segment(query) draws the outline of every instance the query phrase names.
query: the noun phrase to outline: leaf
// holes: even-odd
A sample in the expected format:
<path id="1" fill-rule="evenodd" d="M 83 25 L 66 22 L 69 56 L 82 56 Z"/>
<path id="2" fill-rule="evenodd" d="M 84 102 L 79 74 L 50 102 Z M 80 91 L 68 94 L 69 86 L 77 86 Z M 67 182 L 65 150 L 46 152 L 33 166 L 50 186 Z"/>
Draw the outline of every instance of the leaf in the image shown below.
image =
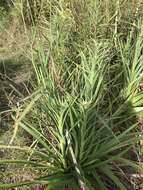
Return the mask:
<path id="1" fill-rule="evenodd" d="M 107 166 L 109 165 L 104 165 L 104 168 L 101 167 L 100 169 L 107 177 L 113 181 L 120 190 L 127 190 L 127 188 L 123 185 L 119 179 L 115 174 L 114 172 L 113 174 L 111 167 Z"/>

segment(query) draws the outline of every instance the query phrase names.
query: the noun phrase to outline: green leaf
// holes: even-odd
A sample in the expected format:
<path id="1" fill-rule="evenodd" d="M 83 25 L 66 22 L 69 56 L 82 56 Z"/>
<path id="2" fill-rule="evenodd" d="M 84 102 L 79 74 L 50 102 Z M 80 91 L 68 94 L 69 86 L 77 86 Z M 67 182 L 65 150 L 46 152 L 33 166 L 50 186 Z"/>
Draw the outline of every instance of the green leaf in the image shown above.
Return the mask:
<path id="1" fill-rule="evenodd" d="M 127 189 L 115 174 L 114 172 L 113 174 L 112 168 L 107 165 L 104 165 L 103 169 L 101 166 L 100 170 L 112 181 L 113 181 L 120 190 L 127 190 Z"/>

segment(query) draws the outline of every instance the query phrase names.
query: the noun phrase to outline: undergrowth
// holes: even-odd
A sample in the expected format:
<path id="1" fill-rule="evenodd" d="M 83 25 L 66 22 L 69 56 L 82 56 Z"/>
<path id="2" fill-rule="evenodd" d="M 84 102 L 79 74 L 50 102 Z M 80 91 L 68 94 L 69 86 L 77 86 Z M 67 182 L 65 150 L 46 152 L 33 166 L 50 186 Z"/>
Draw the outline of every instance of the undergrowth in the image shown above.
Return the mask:
<path id="1" fill-rule="evenodd" d="M 18 86 L 10 85 L 16 97 L 10 105 L 10 113 L 13 132 L 7 143 L 1 143 L 0 147 L 3 152 L 16 150 L 24 152 L 24 156 L 16 157 L 10 154 L 3 157 L 0 161 L 1 166 L 7 166 L 5 170 L 12 169 L 11 165 L 21 166 L 24 173 L 26 168 L 33 172 L 29 179 L 25 179 L 19 178 L 13 181 L 5 179 L 0 183 L 0 189 L 6 189 L 25 186 L 30 188 L 31 185 L 37 185 L 46 190 L 68 189 L 72 190 L 97 190 L 116 189 L 125 190 L 132 187 L 131 181 L 124 182 L 132 172 L 143 173 L 143 165 L 141 162 L 141 147 L 143 136 L 142 131 L 139 124 L 142 117 L 143 105 L 142 80 L 143 76 L 143 58 L 142 54 L 143 44 L 143 39 L 142 2 L 138 1 L 98 1 L 91 0 L 83 1 L 75 0 L 71 1 L 63 0 L 58 1 L 42 0 L 22 1 L 12 0 L 10 14 L 14 12 L 13 16 L 20 15 L 20 23 L 24 29 L 28 45 L 25 52 L 32 66 L 31 76 L 28 82 L 21 82 L 27 93 L 24 96 Z M 26 140 L 22 145 L 16 143 L 16 139 L 19 134 Z"/>

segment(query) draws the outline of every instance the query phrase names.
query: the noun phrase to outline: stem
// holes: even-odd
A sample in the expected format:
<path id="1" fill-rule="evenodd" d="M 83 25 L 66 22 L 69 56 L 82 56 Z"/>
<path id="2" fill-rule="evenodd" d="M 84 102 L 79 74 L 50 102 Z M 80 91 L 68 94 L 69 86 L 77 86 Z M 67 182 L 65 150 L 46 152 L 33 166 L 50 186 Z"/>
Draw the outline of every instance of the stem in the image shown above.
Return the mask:
<path id="1" fill-rule="evenodd" d="M 83 172 L 81 172 L 76 159 L 72 146 L 70 136 L 68 130 L 66 130 L 66 136 L 67 142 L 69 149 L 72 159 L 74 165 L 78 180 L 79 185 L 81 190 L 87 190 L 85 182 L 84 182 L 82 174 L 81 173 Z"/>
<path id="2" fill-rule="evenodd" d="M 120 0 L 117 0 L 116 7 L 116 11 L 115 16 L 116 14 L 115 21 L 115 26 L 114 33 L 115 45 L 117 48 L 117 42 L 118 32 L 118 28 L 119 16 L 120 2 Z"/>

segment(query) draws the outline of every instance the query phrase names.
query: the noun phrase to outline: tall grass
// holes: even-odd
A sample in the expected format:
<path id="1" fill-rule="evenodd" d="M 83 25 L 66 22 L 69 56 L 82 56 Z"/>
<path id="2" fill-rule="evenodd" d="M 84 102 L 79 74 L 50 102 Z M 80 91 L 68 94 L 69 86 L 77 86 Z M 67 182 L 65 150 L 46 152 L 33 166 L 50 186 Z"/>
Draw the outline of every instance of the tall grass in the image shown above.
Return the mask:
<path id="1" fill-rule="evenodd" d="M 72 1 L 44 1 L 39 5 L 37 1 L 31 1 L 30 13 L 36 27 L 36 49 L 31 46 L 31 58 L 35 75 L 35 80 L 30 82 L 35 92 L 25 99 L 17 111 L 12 114 L 15 125 L 14 133 L 10 142 L 9 146 L 4 145 L 0 145 L 1 149 L 16 149 L 25 151 L 30 155 L 28 160 L 1 160 L 0 164 L 17 164 L 34 167 L 41 172 L 41 177 L 30 181 L 18 182 L 15 184 L 0 184 L 1 189 L 37 184 L 42 184 L 45 190 L 51 189 L 96 190 L 104 190 L 113 188 L 116 189 L 127 190 L 127 185 L 123 179 L 124 168 L 132 168 L 139 172 L 143 171 L 142 164 L 128 158 L 129 153 L 138 148 L 137 144 L 143 137 L 141 132 L 137 130 L 138 124 L 137 117 L 142 115 L 142 93 L 139 89 L 142 79 L 142 50 L 143 46 L 142 39 L 142 22 L 140 17 L 137 23 L 134 19 L 125 23 L 129 26 L 125 32 L 122 18 L 127 18 L 124 11 L 127 4 L 123 1 L 102 1 L 104 2 L 90 0 L 81 2 L 76 0 Z M 27 147 L 20 147 L 12 146 L 16 135 L 19 128 L 21 128 L 34 139 L 30 149 Z M 22 17 L 26 27 L 25 13 L 22 11 Z M 135 13 L 136 18 L 138 15 L 140 3 Z M 41 9 L 34 7 L 44 5 Z M 34 11 L 38 11 L 38 18 Z"/>

